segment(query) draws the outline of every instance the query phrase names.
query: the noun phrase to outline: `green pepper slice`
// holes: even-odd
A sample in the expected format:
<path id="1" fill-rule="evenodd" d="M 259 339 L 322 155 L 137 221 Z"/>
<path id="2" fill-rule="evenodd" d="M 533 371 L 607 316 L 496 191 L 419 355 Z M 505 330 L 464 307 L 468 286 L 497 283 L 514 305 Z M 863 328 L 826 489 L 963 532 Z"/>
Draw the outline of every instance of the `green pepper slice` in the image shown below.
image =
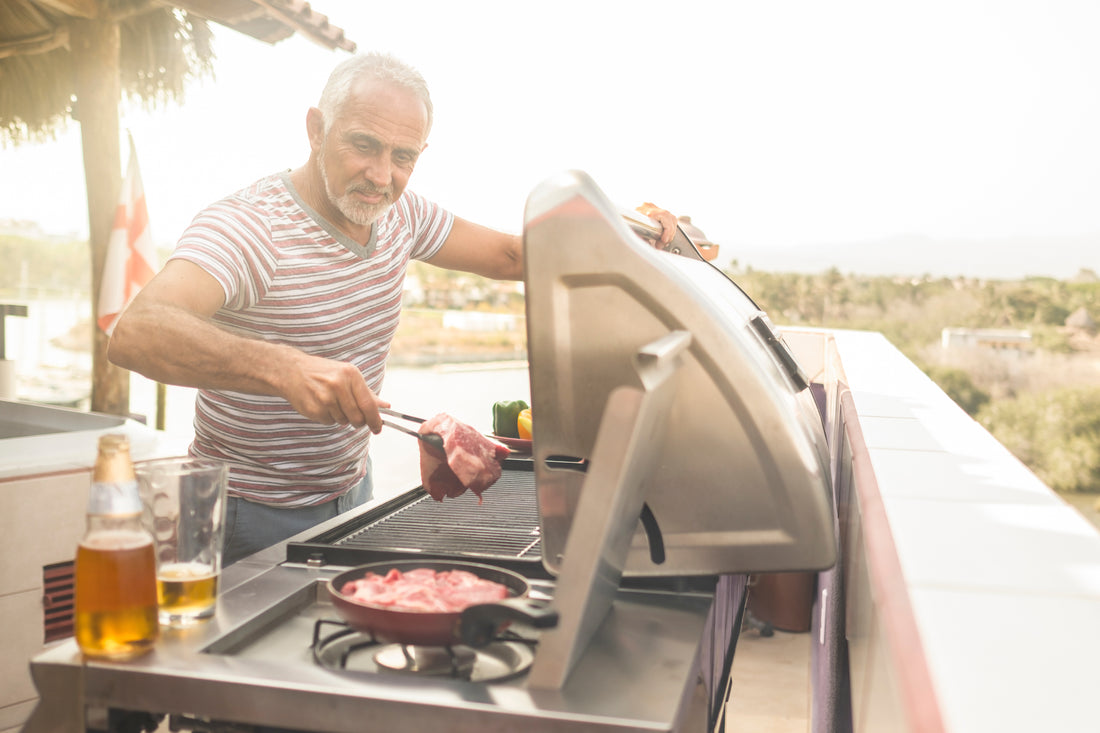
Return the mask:
<path id="1" fill-rule="evenodd" d="M 493 421 L 493 431 L 495 435 L 510 438 L 518 438 L 517 418 L 521 411 L 530 407 L 525 400 L 497 401 L 492 407 Z"/>

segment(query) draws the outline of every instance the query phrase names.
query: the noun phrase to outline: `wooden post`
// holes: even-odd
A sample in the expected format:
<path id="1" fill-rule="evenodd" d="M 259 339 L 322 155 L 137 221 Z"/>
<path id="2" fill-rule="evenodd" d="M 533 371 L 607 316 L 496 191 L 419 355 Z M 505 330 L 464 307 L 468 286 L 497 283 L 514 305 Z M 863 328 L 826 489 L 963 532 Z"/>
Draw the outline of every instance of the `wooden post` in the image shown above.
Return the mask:
<path id="1" fill-rule="evenodd" d="M 120 158 L 118 109 L 121 95 L 120 68 L 120 31 L 117 22 L 96 18 L 73 18 L 70 22 L 70 46 L 76 96 L 74 116 L 80 123 L 87 192 L 92 273 L 93 353 L 92 395 L 91 406 L 92 411 L 121 415 L 129 415 L 129 371 L 111 365 L 106 358 L 107 336 L 94 324 L 107 248 L 122 180 Z"/>

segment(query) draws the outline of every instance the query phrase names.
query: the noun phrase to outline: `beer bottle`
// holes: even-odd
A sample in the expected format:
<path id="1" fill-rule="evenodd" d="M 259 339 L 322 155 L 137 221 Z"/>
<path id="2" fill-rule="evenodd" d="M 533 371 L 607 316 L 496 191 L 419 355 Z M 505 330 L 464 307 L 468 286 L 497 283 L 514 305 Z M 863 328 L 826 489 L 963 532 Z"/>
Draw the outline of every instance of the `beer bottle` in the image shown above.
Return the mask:
<path id="1" fill-rule="evenodd" d="M 86 656 L 114 659 L 129 659 L 151 651 L 159 632 L 155 561 L 153 539 L 141 522 L 142 507 L 126 435 L 108 434 L 100 436 L 87 509 L 87 529 L 78 547 L 75 565 L 75 609 L 74 630 L 76 641 Z"/>

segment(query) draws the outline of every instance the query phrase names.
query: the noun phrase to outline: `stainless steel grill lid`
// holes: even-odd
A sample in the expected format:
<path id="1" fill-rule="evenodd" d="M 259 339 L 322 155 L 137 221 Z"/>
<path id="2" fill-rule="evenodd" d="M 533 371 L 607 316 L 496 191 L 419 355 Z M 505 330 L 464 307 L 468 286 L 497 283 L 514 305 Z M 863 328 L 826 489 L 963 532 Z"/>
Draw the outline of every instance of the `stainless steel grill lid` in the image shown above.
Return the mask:
<path id="1" fill-rule="evenodd" d="M 661 531 L 667 560 L 655 565 L 641 529 L 634 534 L 621 567 L 625 575 L 698 575 L 715 573 L 822 569 L 833 565 L 836 555 L 827 448 L 818 412 L 797 364 L 758 307 L 720 271 L 699 259 L 656 250 L 633 234 L 618 211 L 585 173 L 568 172 L 544 182 L 528 197 L 524 230 L 526 303 L 532 403 L 535 420 L 534 454 L 544 563 L 551 572 L 559 571 L 571 530 L 577 521 L 583 492 L 614 492 L 626 484 L 651 508 Z M 615 436 L 633 431 L 643 415 L 629 405 L 666 401 L 652 427 L 614 448 Z M 590 458 L 588 475 L 547 465 L 555 455 Z M 658 397 L 654 384 L 667 376 L 667 397 Z M 646 375 L 655 361 L 663 363 L 658 379 Z M 618 457 L 632 466 L 610 466 Z"/>

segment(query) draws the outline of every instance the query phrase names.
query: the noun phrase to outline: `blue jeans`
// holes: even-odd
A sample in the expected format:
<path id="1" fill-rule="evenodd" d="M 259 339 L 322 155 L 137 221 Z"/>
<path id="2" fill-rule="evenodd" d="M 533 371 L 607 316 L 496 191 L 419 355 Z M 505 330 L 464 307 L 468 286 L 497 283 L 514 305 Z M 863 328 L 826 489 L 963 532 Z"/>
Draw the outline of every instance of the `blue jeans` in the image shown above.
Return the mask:
<path id="1" fill-rule="evenodd" d="M 320 505 L 294 508 L 280 508 L 248 501 L 237 497 L 229 497 L 227 502 L 224 545 L 222 566 L 226 567 L 233 563 L 369 501 L 373 494 L 371 463 L 368 457 L 366 474 L 359 484 L 335 500 Z"/>

